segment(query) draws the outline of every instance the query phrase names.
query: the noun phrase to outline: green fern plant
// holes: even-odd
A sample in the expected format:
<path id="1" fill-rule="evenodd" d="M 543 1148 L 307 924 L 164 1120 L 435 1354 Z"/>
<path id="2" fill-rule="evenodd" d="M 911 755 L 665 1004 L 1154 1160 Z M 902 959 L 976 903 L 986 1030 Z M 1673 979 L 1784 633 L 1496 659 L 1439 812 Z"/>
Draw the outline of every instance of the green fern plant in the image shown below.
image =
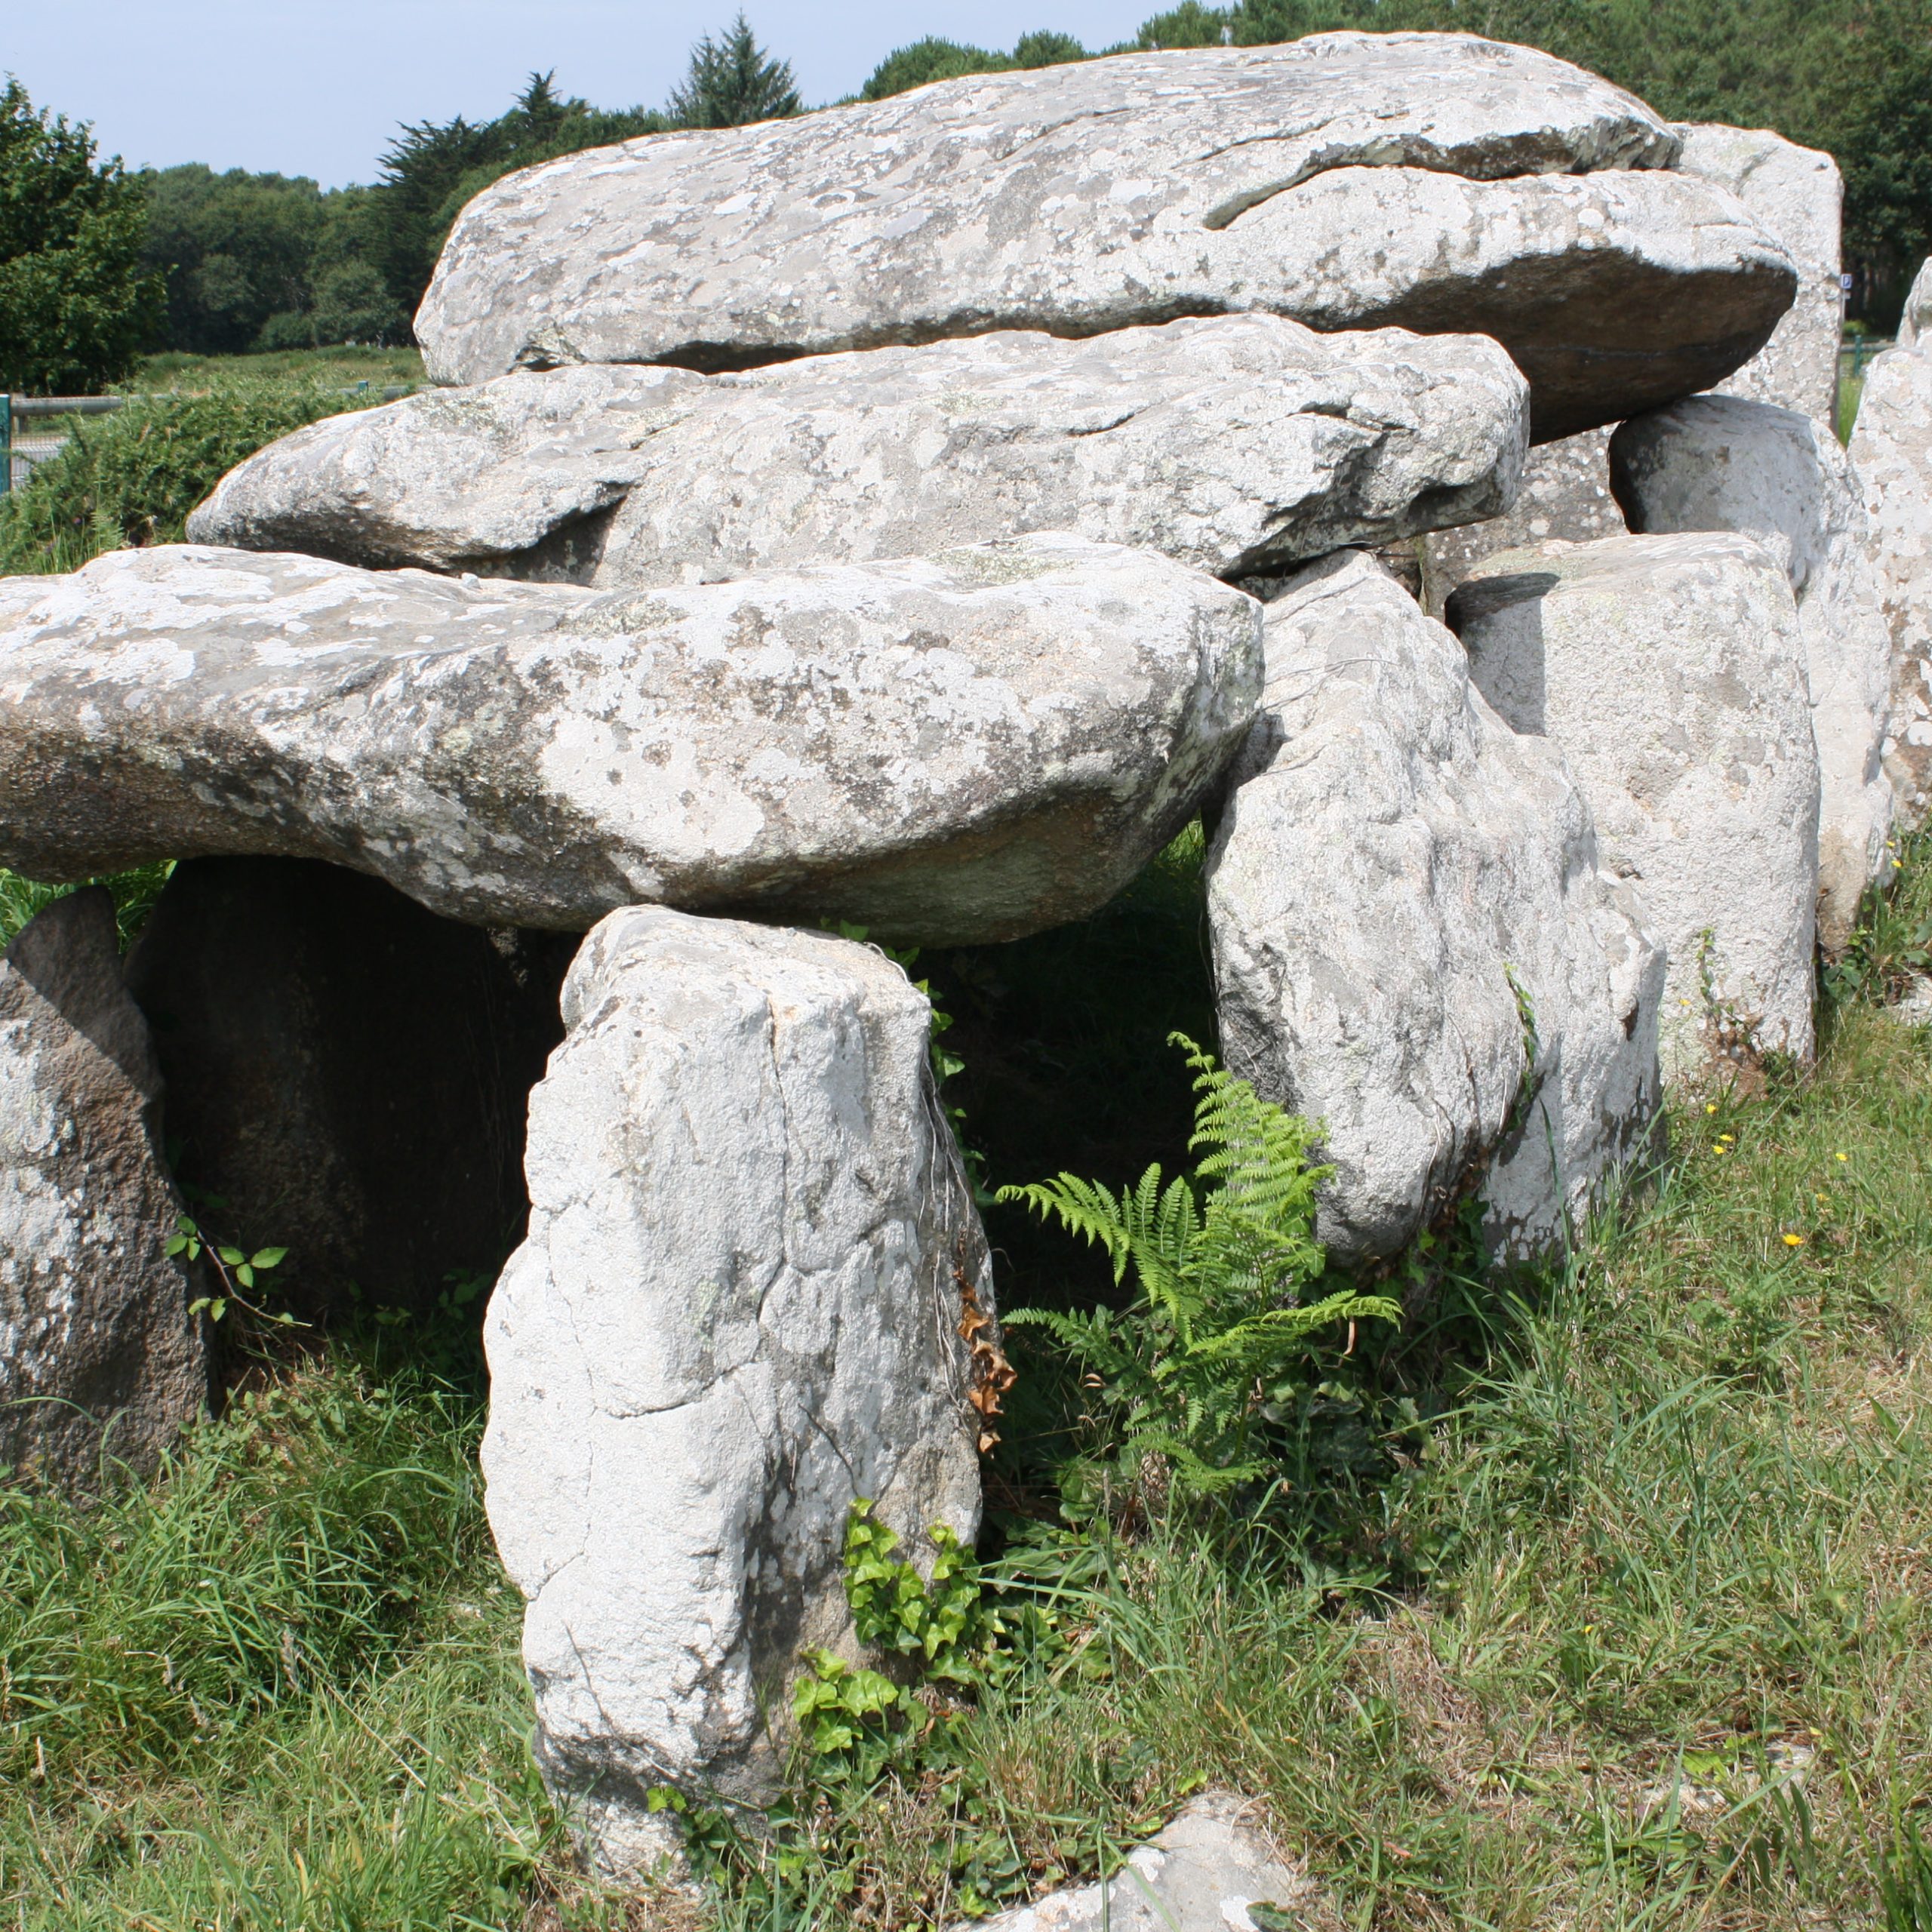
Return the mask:
<path id="1" fill-rule="evenodd" d="M 1323 1274 L 1326 1256 L 1314 1232 L 1317 1188 L 1333 1171 L 1309 1158 L 1318 1129 L 1259 1096 L 1184 1035 L 1171 1035 L 1195 1073 L 1195 1172 L 1165 1182 L 1158 1163 L 1120 1193 L 1072 1175 L 999 1192 L 1106 1251 L 1118 1285 L 1132 1272 L 1136 1293 L 1127 1307 L 1066 1312 L 1028 1308 L 1004 1313 L 1005 1323 L 1047 1329 L 1084 1369 L 1109 1441 L 1102 1455 L 1131 1494 L 1151 1457 L 1164 1458 L 1177 1488 L 1201 1497 L 1222 1494 L 1269 1474 L 1266 1412 L 1289 1395 L 1324 1336 L 1364 1321 L 1397 1318 L 1395 1302 L 1346 1289 L 1305 1300 Z"/>

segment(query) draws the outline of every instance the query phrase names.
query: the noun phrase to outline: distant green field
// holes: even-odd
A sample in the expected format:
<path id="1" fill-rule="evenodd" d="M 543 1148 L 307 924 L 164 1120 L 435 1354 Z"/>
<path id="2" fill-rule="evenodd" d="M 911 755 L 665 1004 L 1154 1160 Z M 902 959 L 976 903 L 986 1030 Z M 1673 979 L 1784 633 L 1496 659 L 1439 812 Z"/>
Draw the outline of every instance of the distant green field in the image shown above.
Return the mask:
<path id="1" fill-rule="evenodd" d="M 316 349 L 269 352 L 241 356 L 208 357 L 174 351 L 145 358 L 121 389 L 125 392 L 154 393 L 217 386 L 236 380 L 352 384 L 367 381 L 377 386 L 424 380 L 421 352 L 413 346 L 377 349 L 345 346 Z"/>

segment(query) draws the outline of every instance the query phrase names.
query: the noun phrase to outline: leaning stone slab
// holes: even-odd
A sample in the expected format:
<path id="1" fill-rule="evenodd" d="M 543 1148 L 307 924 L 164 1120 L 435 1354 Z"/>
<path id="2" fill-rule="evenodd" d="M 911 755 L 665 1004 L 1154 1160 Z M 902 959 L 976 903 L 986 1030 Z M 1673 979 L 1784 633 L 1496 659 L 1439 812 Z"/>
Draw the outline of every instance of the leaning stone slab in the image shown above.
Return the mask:
<path id="1" fill-rule="evenodd" d="M 1380 543 L 1505 509 L 1515 489 L 1527 433 L 1527 386 L 1505 353 L 1486 338 L 1418 337 L 1397 331 L 1324 337 L 1280 317 L 1261 314 L 1186 320 L 1078 341 L 1014 331 L 928 345 L 808 358 L 734 375 L 603 365 L 508 375 L 470 392 L 430 392 L 311 426 L 276 442 L 229 474 L 189 522 L 194 541 L 302 551 L 371 566 L 409 565 L 552 577 L 609 587 L 714 580 L 806 564 L 922 555 L 949 545 L 1051 528 L 1154 550 L 1226 578 L 1275 571 L 1350 543 Z"/>
<path id="2" fill-rule="evenodd" d="M 1800 275 L 1797 297 L 1762 349 L 1718 386 L 1720 393 L 1801 411 L 1835 435 L 1843 301 L 1840 283 L 1842 180 L 1830 154 L 1800 146 L 1767 130 L 1747 130 L 1716 124 L 1679 124 L 1675 128 L 1682 143 L 1677 167 L 1729 191 L 1790 257 Z"/>
<path id="3" fill-rule="evenodd" d="M 1644 918 L 1669 955 L 1660 1044 L 1666 1078 L 1695 1077 L 1744 1052 L 1780 1051 L 1805 1060 L 1811 1054 L 1819 780 L 1798 614 L 1783 568 L 1760 544 L 1732 534 L 1622 537 L 1586 545 L 1549 544 L 1494 558 L 1449 600 L 1448 620 L 1469 650 L 1475 684 L 1515 730 L 1549 738 L 1588 798 L 1606 866 L 1635 886 Z"/>
<path id="4" fill-rule="evenodd" d="M 78 1494 L 95 1490 L 111 1462 L 149 1471 L 182 1427 L 206 1410 L 209 1386 L 205 1331 L 189 1306 L 200 1287 L 198 1271 L 166 1253 L 183 1206 L 162 1158 L 159 1080 L 146 1023 L 122 986 L 115 909 L 106 890 L 94 887 L 54 901 L 17 935 L 0 961 L 0 1463 L 13 1478 Z"/>
<path id="5" fill-rule="evenodd" d="M 1353 552 L 1308 567 L 1267 608 L 1267 691 L 1208 863 L 1208 900 L 1223 1051 L 1229 1065 L 1271 1098 L 1326 1125 L 1322 1158 L 1337 1169 L 1321 1202 L 1319 1234 L 1346 1260 L 1395 1253 L 1470 1191 L 1481 1193 L 1495 1249 L 1523 1256 L 1559 1245 L 1620 1168 L 1649 1146 L 1659 1106 L 1657 1033 L 1663 960 L 1614 881 L 1599 871 L 1589 807 L 1552 746 L 1505 725 L 1472 686 L 1465 652 L 1375 562 Z"/>
<path id="6" fill-rule="evenodd" d="M 1890 637 L 1874 591 L 1868 560 L 1867 516 L 1859 481 L 1833 432 L 1807 414 L 1730 396 L 1694 397 L 1621 425 L 1611 442 L 1611 484 L 1632 531 L 1650 534 L 1727 530 L 1756 539 L 1784 568 L 1797 601 L 1820 775 L 1819 935 L 1828 949 L 1841 949 L 1855 928 L 1863 891 L 1881 867 L 1894 810 L 1891 789 L 1881 768 L 1889 703 Z"/>
<path id="7" fill-rule="evenodd" d="M 1670 169 L 1678 138 L 1635 99 L 1546 54 L 1463 35 L 1334 33 L 1269 48 L 1128 54 L 1057 68 L 943 82 L 897 97 L 748 128 L 648 137 L 527 169 L 483 191 L 459 217 L 415 324 L 434 380 L 473 384 L 517 368 L 617 361 L 731 369 L 804 355 L 1023 328 L 1076 337 L 1239 309 L 1286 314 L 1324 330 L 1394 326 L 1495 336 L 1531 379 L 1538 439 L 1568 434 L 1710 385 L 1757 351 L 1792 300 L 1796 280 L 1786 256 L 1724 192 Z"/>
<path id="8" fill-rule="evenodd" d="M 1211 1792 L 1189 1802 L 1161 1832 L 1128 1854 L 1123 1870 L 1110 1880 L 1056 1892 L 1025 1906 L 970 1923 L 981 1932 L 1260 1932 L 1263 1926 L 1291 1925 L 1318 1932 L 1340 1926 L 1333 1903 L 1315 1881 L 1285 1861 L 1269 1842 L 1256 1817 L 1258 1805 L 1228 1792 Z M 963 1921 L 951 1932 L 969 1932 Z"/>
<path id="9" fill-rule="evenodd" d="M 655 1786 L 755 1801 L 768 1795 L 779 1767 L 790 1684 L 808 1647 L 855 1654 L 840 1558 L 850 1506 L 863 1497 L 914 1551 L 938 1524 L 970 1543 L 978 1527 L 981 1377 L 998 1371 L 987 1249 L 929 1069 L 930 1005 L 898 968 L 871 948 L 823 935 L 638 908 L 614 913 L 589 935 L 565 984 L 565 1039 L 530 1103 L 531 1231 L 494 1290 L 485 1327 L 493 1397 L 482 1456 L 490 1521 L 506 1566 L 528 1600 L 523 1653 L 536 1691 L 540 1762 L 596 1864 L 613 1877 L 641 1876 L 678 1849 L 648 1796 Z"/>
<path id="10" fill-rule="evenodd" d="M 1867 369 L 1848 454 L 1863 488 L 1869 521 L 1869 561 L 1890 640 L 1890 716 L 1884 761 L 1903 821 L 1921 825 L 1932 811 L 1932 344 L 1896 347 L 1878 356 Z M 1918 282 L 1932 309 L 1932 263 Z"/>
<path id="11" fill-rule="evenodd" d="M 626 594 L 359 570 L 308 558 L 180 546 L 112 554 L 67 578 L 0 580 L 0 863 L 42 878 L 80 877 L 156 857 L 251 854 L 325 858 L 380 875 L 435 911 L 475 924 L 583 930 L 617 906 L 643 902 L 858 922 L 881 935 L 940 943 L 997 940 L 1084 915 L 1108 900 L 1193 812 L 1245 734 L 1260 687 L 1260 608 L 1245 594 L 1152 554 L 1047 534 L 906 560 Z"/>

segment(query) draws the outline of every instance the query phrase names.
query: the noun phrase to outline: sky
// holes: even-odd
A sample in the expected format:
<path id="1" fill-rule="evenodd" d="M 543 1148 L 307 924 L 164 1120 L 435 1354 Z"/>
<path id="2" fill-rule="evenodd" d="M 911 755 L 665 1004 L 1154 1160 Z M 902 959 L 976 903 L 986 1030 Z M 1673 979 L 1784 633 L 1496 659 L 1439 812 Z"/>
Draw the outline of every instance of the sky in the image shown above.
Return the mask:
<path id="1" fill-rule="evenodd" d="M 189 162 L 312 176 L 326 187 L 374 179 L 377 158 L 402 122 L 491 118 L 508 106 L 531 71 L 555 69 L 557 87 L 601 106 L 660 106 L 685 69 L 692 41 L 729 23 L 737 0 L 0 0 L 0 71 L 17 75 L 35 103 L 94 123 L 100 148 L 135 167 Z M 1092 46 L 1128 38 L 1164 0 L 745 0 L 753 31 L 771 51 L 792 62 L 801 93 L 811 105 L 854 92 L 887 52 L 929 33 L 1002 49 L 1036 27 L 1069 32 Z"/>

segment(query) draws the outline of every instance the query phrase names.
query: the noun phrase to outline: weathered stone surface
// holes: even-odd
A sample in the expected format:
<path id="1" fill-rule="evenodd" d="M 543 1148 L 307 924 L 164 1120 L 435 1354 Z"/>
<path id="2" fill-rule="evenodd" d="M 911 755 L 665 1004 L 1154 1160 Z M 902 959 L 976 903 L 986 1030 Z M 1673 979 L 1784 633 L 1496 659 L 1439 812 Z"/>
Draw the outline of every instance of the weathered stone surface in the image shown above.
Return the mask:
<path id="1" fill-rule="evenodd" d="M 1932 328 L 1932 259 L 1923 263 L 1907 294 L 1895 340 L 1897 347 L 1916 347 L 1922 346 L 1922 339 Z"/>
<path id="2" fill-rule="evenodd" d="M 724 369 L 810 354 L 1018 328 L 1084 336 L 1189 315 L 1263 309 L 1330 330 L 1386 325 L 1495 336 L 1530 378 L 1539 440 L 1572 433 L 1717 382 L 1762 346 L 1796 291 L 1789 260 L 1724 192 L 1669 169 L 1678 140 L 1641 103 L 1549 55 L 1463 35 L 1338 33 L 1272 47 L 1130 54 L 1057 68 L 948 81 L 891 99 L 750 128 L 648 137 L 525 170 L 483 191 L 458 218 L 416 322 L 433 380 L 471 384 L 521 367 L 632 361 Z"/>
<path id="3" fill-rule="evenodd" d="M 918 555 L 958 543 L 1051 528 L 1155 550 L 1225 577 L 1275 571 L 1350 543 L 1378 543 L 1502 510 L 1514 491 L 1527 432 L 1527 388 L 1506 355 L 1486 338 L 1416 337 L 1395 330 L 1332 338 L 1271 315 L 1195 318 L 1076 342 L 1026 332 L 808 358 L 732 375 L 605 366 L 510 374 L 469 392 L 432 392 L 310 425 L 232 471 L 189 522 L 194 541 L 305 551 L 350 562 L 511 571 L 612 587 L 714 580 L 804 564 Z"/>
<path id="4" fill-rule="evenodd" d="M 853 920 L 882 936 L 940 943 L 995 940 L 1080 916 L 1105 903 L 1189 817 L 1245 734 L 1260 687 L 1260 608 L 1244 594 L 1152 554 L 1043 534 L 918 558 L 627 594 L 358 570 L 312 558 L 180 546 L 110 554 L 67 578 L 0 580 L 0 862 L 39 878 L 79 877 L 155 857 L 248 854 L 327 858 L 383 877 L 433 910 L 477 924 L 583 930 L 615 906 L 641 902 Z"/>
<path id="5" fill-rule="evenodd" d="M 276 1244 L 290 1251 L 273 1279 L 279 1305 L 315 1320 L 351 1305 L 421 1308 L 433 1304 L 451 1272 L 493 1275 L 522 1235 L 526 1208 L 521 1166 L 527 1096 L 562 1032 L 556 996 L 574 943 L 566 934 L 493 934 L 434 915 L 377 878 L 311 860 L 244 857 L 192 860 L 176 868 L 127 964 L 128 988 L 148 1018 L 168 1093 L 168 1131 L 182 1180 L 222 1198 L 217 1231 L 249 1250 Z"/>
<path id="6" fill-rule="evenodd" d="M 929 1004 L 898 968 L 871 948 L 826 936 L 637 908 L 614 913 L 588 937 L 564 989 L 568 1036 L 530 1102 L 531 1232 L 497 1286 L 485 1324 L 493 1399 L 483 1454 L 490 1520 L 506 1565 L 528 1600 L 523 1651 L 537 1694 L 539 1755 L 552 1787 L 603 1869 L 629 1876 L 675 1850 L 645 1797 L 658 1783 L 755 1799 L 769 1788 L 801 1651 L 816 1644 L 854 1654 L 840 1555 L 849 1506 L 864 1497 L 914 1551 L 937 1523 L 971 1540 L 980 1514 L 974 1357 L 960 1335 L 971 1306 L 993 1312 L 985 1241 L 928 1069 Z"/>
<path id="7" fill-rule="evenodd" d="M 1890 720 L 1884 760 L 1903 821 L 1918 826 L 1932 810 L 1932 346 L 1905 346 L 1879 355 L 1868 368 L 1848 451 L 1862 487 L 1869 520 L 1870 566 L 1890 641 Z M 1915 285 L 1932 301 L 1932 263 Z"/>
<path id="8" fill-rule="evenodd" d="M 1841 300 L 1839 287 L 1841 178 L 1830 155 L 1798 146 L 1774 134 L 1711 124 L 1679 124 L 1675 129 L 1683 144 L 1676 167 L 1733 193 L 1761 228 L 1783 247 L 1798 269 L 1798 296 L 1763 348 L 1718 386 L 1718 392 L 1800 411 L 1835 434 Z M 1586 542 L 1627 534 L 1628 528 L 1608 486 L 1608 430 L 1599 428 L 1531 451 L 1516 501 L 1504 515 L 1489 521 L 1438 532 L 1420 542 L 1425 563 L 1424 596 L 1432 612 L 1439 614 L 1446 596 L 1490 555 L 1548 540 Z"/>
<path id="9" fill-rule="evenodd" d="M 1473 1186 L 1483 1195 L 1495 1247 L 1521 1255 L 1558 1244 L 1619 1167 L 1647 1148 L 1658 1110 L 1657 1022 L 1664 962 L 1614 882 L 1599 872 L 1589 807 L 1549 743 L 1512 732 L 1472 688 L 1463 649 L 1366 555 L 1346 552 L 1307 568 L 1266 608 L 1267 691 L 1208 863 L 1208 898 L 1224 1055 L 1268 1097 L 1327 1125 L 1322 1158 L 1337 1168 L 1322 1201 L 1320 1234 L 1346 1260 L 1395 1252 Z"/>
<path id="10" fill-rule="evenodd" d="M 1767 130 L 1747 130 L 1716 124 L 1680 124 L 1675 128 L 1683 143 L 1676 166 L 1730 191 L 1791 257 L 1799 273 L 1798 297 L 1762 350 L 1718 386 L 1719 392 L 1801 411 L 1835 434 L 1842 300 L 1840 284 L 1842 180 L 1831 155 L 1798 146 Z"/>
<path id="11" fill-rule="evenodd" d="M 1448 620 L 1469 650 L 1475 684 L 1517 731 L 1547 737 L 1561 754 L 1589 803 L 1605 865 L 1635 886 L 1643 917 L 1669 955 L 1660 1044 L 1666 1077 L 1694 1076 L 1733 1048 L 1811 1055 L 1818 776 L 1797 611 L 1783 568 L 1758 543 L 1730 534 L 1614 537 L 1589 545 L 1549 544 L 1491 558 L 1449 601 Z"/>
<path id="12" fill-rule="evenodd" d="M 1191 1801 L 1152 1840 L 1128 1854 L 1124 1869 L 1104 1886 L 1097 1882 L 1048 1895 L 1035 1903 L 974 1922 L 982 1932 L 1259 1932 L 1251 1906 L 1272 1906 L 1287 1922 L 1317 1932 L 1335 1924 L 1332 1905 L 1315 1880 L 1284 1861 L 1253 1822 L 1256 1805 L 1231 1793 L 1214 1791 Z"/>
<path id="13" fill-rule="evenodd" d="M 1627 534 L 1627 527 L 1610 488 L 1607 452 L 1611 431 L 1600 428 L 1534 447 L 1528 452 L 1518 495 L 1506 512 L 1488 521 L 1440 531 L 1416 540 L 1423 562 L 1420 598 L 1432 616 L 1440 617 L 1448 595 L 1491 554 L 1550 540 L 1583 541 Z"/>
<path id="14" fill-rule="evenodd" d="M 1611 443 L 1611 485 L 1632 531 L 1649 534 L 1726 530 L 1754 538 L 1784 568 L 1797 601 L 1820 775 L 1818 930 L 1822 943 L 1835 950 L 1850 938 L 1864 890 L 1883 863 L 1894 805 L 1881 765 L 1889 700 L 1890 637 L 1875 598 L 1867 556 L 1867 516 L 1858 481 L 1834 433 L 1809 415 L 1735 397 L 1701 395 L 1632 420 L 1620 427 Z"/>
<path id="15" fill-rule="evenodd" d="M 79 1494 L 97 1487 L 107 1462 L 150 1469 L 183 1426 L 205 1410 L 209 1392 L 205 1334 L 189 1303 L 200 1289 L 198 1270 L 165 1254 L 182 1205 L 161 1157 L 160 1080 L 143 1017 L 123 989 L 114 906 L 105 889 L 91 888 L 53 902 L 16 937 L 0 964 L 0 1464 L 23 1479 Z"/>

